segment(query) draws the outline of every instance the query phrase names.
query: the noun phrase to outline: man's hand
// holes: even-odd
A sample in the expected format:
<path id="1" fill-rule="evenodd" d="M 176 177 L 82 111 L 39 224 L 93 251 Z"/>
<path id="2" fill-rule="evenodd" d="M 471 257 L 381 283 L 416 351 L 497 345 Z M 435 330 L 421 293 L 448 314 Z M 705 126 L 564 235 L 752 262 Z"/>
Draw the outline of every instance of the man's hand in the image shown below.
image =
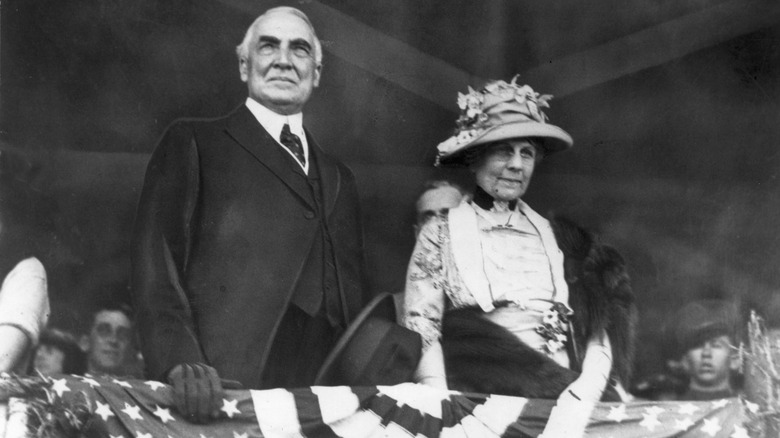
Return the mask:
<path id="1" fill-rule="evenodd" d="M 224 396 L 223 386 L 215 369 L 202 363 L 183 363 L 174 366 L 168 374 L 168 383 L 173 387 L 175 404 L 178 412 L 192 422 L 197 423 L 206 423 L 219 417 L 221 402 Z"/>

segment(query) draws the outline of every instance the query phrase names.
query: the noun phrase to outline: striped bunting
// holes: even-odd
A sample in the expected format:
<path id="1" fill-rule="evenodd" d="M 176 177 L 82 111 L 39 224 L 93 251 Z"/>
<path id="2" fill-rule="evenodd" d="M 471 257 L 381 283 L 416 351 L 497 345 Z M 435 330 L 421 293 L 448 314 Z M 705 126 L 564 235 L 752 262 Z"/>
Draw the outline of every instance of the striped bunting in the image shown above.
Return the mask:
<path id="1" fill-rule="evenodd" d="M 544 429 L 554 404 L 552 400 L 535 400 L 497 395 L 453 393 L 410 383 L 393 386 L 363 387 L 315 387 L 295 389 L 245 390 L 229 390 L 223 402 L 223 418 L 208 424 L 190 424 L 174 410 L 172 388 L 159 382 L 74 376 L 56 376 L 50 391 L 57 402 L 75 407 L 87 405 L 91 420 L 84 436 L 124 438 L 218 438 L 367 438 L 381 437 L 416 438 L 518 438 L 537 437 Z M 585 434 L 589 437 L 642 437 L 659 438 L 676 437 L 745 438 L 750 436 L 742 401 L 736 398 L 707 402 L 662 402 L 600 403 L 595 406 Z"/>

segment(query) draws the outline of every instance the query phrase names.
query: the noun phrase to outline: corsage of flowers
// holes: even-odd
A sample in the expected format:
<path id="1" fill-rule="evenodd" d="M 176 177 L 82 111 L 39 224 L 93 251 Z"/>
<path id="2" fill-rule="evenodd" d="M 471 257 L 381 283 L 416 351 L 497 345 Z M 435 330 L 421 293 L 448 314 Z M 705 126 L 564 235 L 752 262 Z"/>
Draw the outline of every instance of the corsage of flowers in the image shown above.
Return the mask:
<path id="1" fill-rule="evenodd" d="M 570 319 L 573 313 L 565 304 L 556 302 L 551 308 L 544 312 L 542 319 L 542 324 L 536 328 L 536 332 L 546 340 L 545 349 L 550 355 L 564 348 L 567 340 L 567 332 Z"/>

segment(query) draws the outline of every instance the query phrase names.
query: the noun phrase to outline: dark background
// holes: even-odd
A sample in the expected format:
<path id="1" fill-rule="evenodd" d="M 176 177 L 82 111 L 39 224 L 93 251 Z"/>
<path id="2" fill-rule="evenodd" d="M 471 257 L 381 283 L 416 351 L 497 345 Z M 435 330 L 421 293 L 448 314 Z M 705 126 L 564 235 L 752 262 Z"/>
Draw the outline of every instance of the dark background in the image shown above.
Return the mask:
<path id="1" fill-rule="evenodd" d="M 480 0 L 311 1 L 291 2 L 227 0 L 3 0 L 0 12 L 0 120 L 4 192 L 21 193 L 30 212 L 17 228 L 4 227 L 2 238 L 18 247 L 34 248 L 48 269 L 54 324 L 78 331 L 82 312 L 98 300 L 128 301 L 128 247 L 135 206 L 148 156 L 165 127 L 178 116 L 221 116 L 243 102 L 247 91 L 239 78 L 234 48 L 254 18 L 269 7 L 287 3 L 307 12 L 325 46 L 323 81 L 305 111 L 305 122 L 324 148 L 344 160 L 356 173 L 363 203 L 371 280 L 374 290 L 402 291 L 405 269 L 413 243 L 412 206 L 426 178 L 447 177 L 468 184 L 468 175 L 434 170 L 435 146 L 454 130 L 456 94 L 489 78 L 509 79 L 517 73 L 538 91 L 555 95 L 547 115 L 575 138 L 575 148 L 544 160 L 525 199 L 539 212 L 565 215 L 596 231 L 626 256 L 640 307 L 641 321 L 637 374 L 660 370 L 661 326 L 683 302 L 704 296 L 747 301 L 765 310 L 780 288 L 780 9 L 776 0 L 608 0 L 591 2 Z M 13 247 L 1 255 L 13 260 Z"/>

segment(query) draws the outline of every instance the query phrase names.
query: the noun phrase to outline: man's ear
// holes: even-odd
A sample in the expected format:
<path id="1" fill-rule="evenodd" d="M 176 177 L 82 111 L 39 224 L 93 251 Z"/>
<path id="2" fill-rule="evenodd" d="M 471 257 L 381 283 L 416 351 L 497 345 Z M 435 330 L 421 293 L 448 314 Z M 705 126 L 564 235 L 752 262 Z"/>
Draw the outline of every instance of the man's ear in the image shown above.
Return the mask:
<path id="1" fill-rule="evenodd" d="M 89 337 L 88 335 L 82 335 L 79 339 L 78 344 L 79 348 L 85 353 L 88 353 L 90 344 Z"/>
<path id="2" fill-rule="evenodd" d="M 743 363 L 743 359 L 742 350 L 743 346 L 741 344 L 738 349 L 733 350 L 730 354 L 729 367 L 731 371 L 740 371 L 741 373 Z"/>
<path id="3" fill-rule="evenodd" d="M 322 63 L 318 63 L 315 67 L 315 74 L 313 84 L 314 88 L 317 88 L 319 85 L 321 76 L 322 68 Z"/>
<path id="4" fill-rule="evenodd" d="M 243 82 L 247 82 L 249 77 L 249 63 L 247 58 L 245 57 L 239 57 L 239 69 L 240 77 Z"/>

